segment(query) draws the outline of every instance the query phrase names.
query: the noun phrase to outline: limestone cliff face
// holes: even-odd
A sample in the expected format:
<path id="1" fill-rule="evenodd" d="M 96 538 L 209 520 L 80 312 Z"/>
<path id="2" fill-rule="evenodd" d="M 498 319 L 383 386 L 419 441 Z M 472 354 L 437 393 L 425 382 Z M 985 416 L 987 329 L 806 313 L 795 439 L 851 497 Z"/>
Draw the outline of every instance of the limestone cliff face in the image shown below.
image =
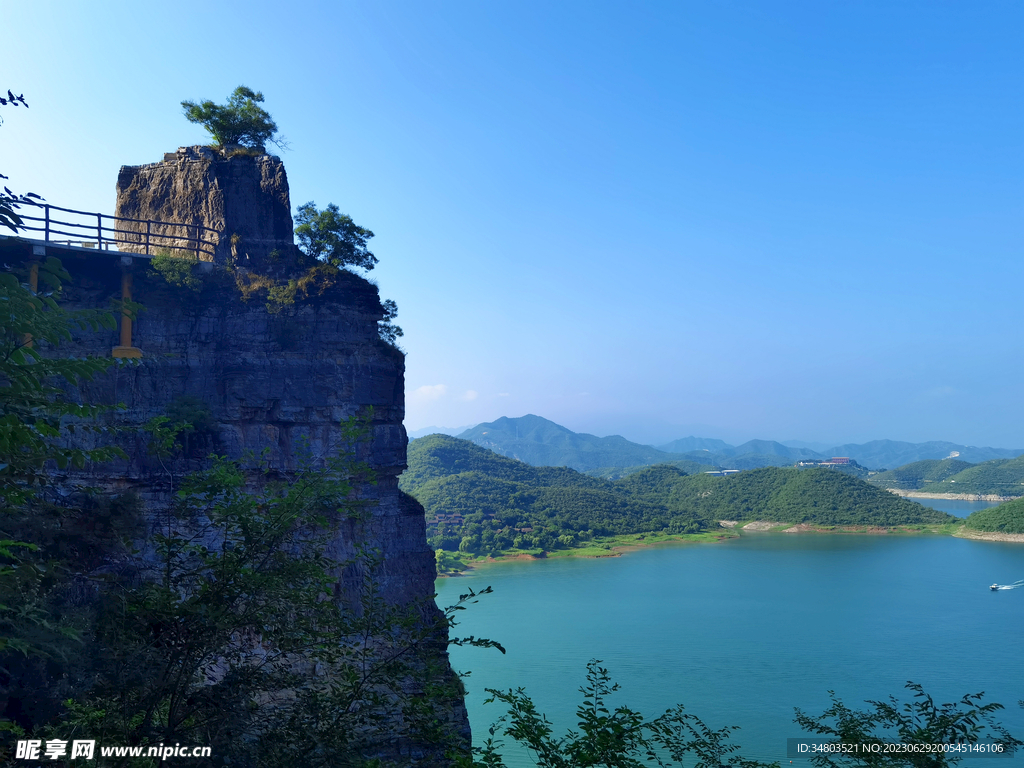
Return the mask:
<path id="1" fill-rule="evenodd" d="M 371 440 L 362 457 L 371 464 L 378 477 L 378 484 L 364 491 L 378 501 L 368 529 L 357 534 L 369 545 L 381 550 L 384 560 L 381 576 L 388 598 L 401 602 L 433 594 L 434 558 L 426 544 L 422 510 L 410 499 L 402 500 L 396 480 L 405 467 L 406 437 L 404 426 L 404 356 L 377 337 L 377 320 L 383 316 L 375 287 L 358 276 L 344 273 L 329 295 L 272 315 L 258 298 L 245 303 L 231 281 L 209 277 L 200 292 L 170 286 L 140 259 L 133 260 L 134 299 L 144 307 L 133 324 L 133 343 L 142 351 L 142 358 L 81 387 L 86 401 L 126 405 L 118 420 L 138 425 L 163 414 L 181 397 L 194 398 L 211 410 L 216 428 L 190 459 L 178 459 L 173 469 L 179 474 L 199 467 L 202 455 L 212 450 L 235 458 L 269 447 L 268 463 L 283 475 L 297 468 L 303 443 L 314 456 L 324 456 L 345 447 L 339 422 L 372 408 Z M 155 505 L 161 505 L 170 491 L 164 470 L 144 450 L 145 437 L 138 437 L 128 462 L 94 466 L 82 480 L 113 490 L 134 489 Z M 102 307 L 118 296 L 121 266 L 111 258 L 90 257 L 79 262 L 64 259 L 74 279 L 65 289 L 69 309 Z M 107 356 L 116 340 L 112 333 L 80 336 L 75 351 Z M 357 541 L 337 541 L 338 560 L 352 554 Z"/>
<path id="2" fill-rule="evenodd" d="M 141 221 L 120 222 L 117 229 L 124 233 L 146 233 L 146 220 L 178 223 L 188 228 L 151 226 L 152 236 L 162 236 L 161 243 L 189 248 L 185 238 L 196 237 L 197 226 L 214 230 L 206 234 L 213 246 L 213 261 L 222 264 L 233 263 L 243 267 L 263 269 L 269 254 L 276 250 L 285 255 L 294 250 L 288 181 L 284 166 L 279 158 L 267 155 L 236 155 L 227 159 L 207 147 L 182 147 L 175 153 L 166 153 L 164 162 L 122 167 L 118 177 L 115 216 Z M 119 249 L 125 252 L 142 253 L 146 250 L 128 235 Z"/>
<path id="3" fill-rule="evenodd" d="M 407 438 L 404 426 L 404 354 L 378 338 L 378 322 L 384 315 L 376 286 L 356 275 L 341 271 L 325 289 L 277 312 L 269 312 L 262 298 L 244 299 L 234 280 L 241 268 L 220 239 L 222 262 L 209 269 L 194 268 L 202 283 L 198 290 L 174 286 L 152 269 L 149 258 L 101 252 L 71 255 L 57 253 L 73 278 L 64 288 L 67 308 L 106 308 L 130 283 L 133 300 L 144 307 L 131 326 L 131 345 L 142 352 L 138 361 L 123 362 L 107 374 L 81 386 L 82 398 L 93 403 L 125 404 L 117 419 L 137 426 L 165 413 L 181 397 L 195 398 L 211 411 L 215 427 L 191 457 L 180 457 L 174 469 L 180 473 L 198 468 L 211 450 L 237 459 L 247 451 L 270 450 L 266 460 L 283 477 L 298 467 L 303 449 L 319 457 L 345 447 L 340 421 L 372 409 L 371 434 L 358 455 L 374 469 L 378 482 L 361 490 L 374 505 L 366 522 L 348 522 L 337 534 L 327 553 L 338 562 L 341 594 L 354 592 L 362 574 L 340 566 L 362 546 L 379 551 L 380 565 L 375 575 L 384 598 L 398 604 L 424 600 L 429 606 L 435 576 L 434 553 L 427 547 L 422 506 L 398 490 L 397 479 L 405 467 Z M 118 182 L 118 214 L 138 218 L 185 219 L 241 235 L 236 241 L 265 257 L 272 248 L 293 247 L 286 175 L 279 159 L 268 157 L 238 157 L 226 160 L 180 153 L 172 162 L 122 169 Z M 127 448 L 130 458 L 124 462 L 88 467 L 67 480 L 112 491 L 133 490 L 141 494 L 153 516 L 168 504 L 172 490 L 166 471 L 144 450 L 146 437 L 139 434 Z M 119 341 L 118 332 L 82 333 L 61 351 L 109 356 Z M 453 701 L 453 719 L 466 735 L 469 727 L 462 701 Z"/>

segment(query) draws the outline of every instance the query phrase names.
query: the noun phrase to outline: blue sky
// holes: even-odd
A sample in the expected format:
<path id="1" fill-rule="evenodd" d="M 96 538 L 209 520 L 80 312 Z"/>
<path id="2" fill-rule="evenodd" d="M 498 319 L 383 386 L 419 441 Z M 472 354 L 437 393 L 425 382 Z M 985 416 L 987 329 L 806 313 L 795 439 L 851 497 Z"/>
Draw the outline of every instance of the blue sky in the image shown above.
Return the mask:
<path id="1" fill-rule="evenodd" d="M 760 438 L 839 442 L 885 438 L 1024 447 L 1020 290 L 1024 273 L 1024 6 L 1018 2 L 720 2 L 399 2 L 301 3 L 286 12 L 282 3 L 5 3 L 4 89 L 26 94 L 30 110 L 5 110 L 0 136 L 0 167 L 12 187 L 76 209 L 112 211 L 118 167 L 154 161 L 181 145 L 206 142 L 204 131 L 181 117 L 181 99 L 223 101 L 239 83 L 260 90 L 292 149 L 284 154 L 294 204 L 332 202 L 372 231 L 381 295 L 397 300 L 407 353 L 407 427 L 456 426 L 533 412 L 578 430 L 658 443 L 695 432 L 732 441 Z"/>

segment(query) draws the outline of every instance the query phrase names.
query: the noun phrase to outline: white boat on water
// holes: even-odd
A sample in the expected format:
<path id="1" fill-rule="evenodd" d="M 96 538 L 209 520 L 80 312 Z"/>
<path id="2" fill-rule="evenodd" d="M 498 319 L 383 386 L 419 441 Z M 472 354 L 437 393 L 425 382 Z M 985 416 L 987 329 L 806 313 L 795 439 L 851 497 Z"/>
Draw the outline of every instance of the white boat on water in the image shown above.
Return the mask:
<path id="1" fill-rule="evenodd" d="M 994 584 L 990 586 L 991 591 L 992 590 L 995 591 L 999 590 L 999 586 L 998 584 Z"/>

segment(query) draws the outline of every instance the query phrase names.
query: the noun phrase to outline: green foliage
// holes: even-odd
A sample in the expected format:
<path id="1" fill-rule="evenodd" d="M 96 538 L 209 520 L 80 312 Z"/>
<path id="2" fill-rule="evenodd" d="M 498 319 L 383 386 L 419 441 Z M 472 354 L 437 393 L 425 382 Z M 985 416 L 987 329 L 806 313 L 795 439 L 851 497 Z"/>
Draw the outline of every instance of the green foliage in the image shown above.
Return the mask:
<path id="1" fill-rule="evenodd" d="M 0 96 L 0 106 L 14 106 L 12 107 L 24 106 L 27 110 L 28 106 L 23 94 L 15 96 L 11 90 L 7 90 L 7 97 Z M 0 125 L 3 122 L 2 117 L 0 117 Z"/>
<path id="2" fill-rule="evenodd" d="M 308 301 L 327 293 L 341 284 L 345 274 L 351 279 L 356 279 L 352 273 L 342 272 L 327 264 L 318 262 L 296 275 L 281 278 L 247 271 L 238 271 L 235 275 L 235 282 L 244 302 L 258 295 L 265 297 L 267 311 L 271 314 L 278 314 L 302 301 Z"/>
<path id="3" fill-rule="evenodd" d="M 381 339 L 391 345 L 397 347 L 397 340 L 404 335 L 404 331 L 396 324 L 392 322 L 397 316 L 398 311 L 396 301 L 389 299 L 382 301 L 382 306 L 384 310 L 384 315 L 382 320 L 378 321 L 378 332 Z"/>
<path id="4" fill-rule="evenodd" d="M 41 663 L 62 663 L 69 676 L 74 676 L 78 665 L 73 661 L 83 653 L 83 630 L 87 627 L 88 611 L 82 607 L 82 595 L 91 592 L 91 585 L 81 583 L 79 573 L 99 568 L 128 552 L 131 538 L 142 535 L 140 497 L 131 493 L 112 497 L 78 492 L 68 497 L 56 496 L 53 501 L 36 498 L 32 502 L 6 511 L 3 520 L 4 533 L 22 543 L 16 552 L 0 551 L 0 638 L 0 667 L 6 674 L 4 685 L 6 698 L 17 697 L 12 691 L 36 686 Z"/>
<path id="5" fill-rule="evenodd" d="M 62 281 L 69 277 L 56 258 L 39 265 L 40 292 L 34 293 L 13 274 L 0 274 L 0 510 L 0 669 L 6 674 L 5 699 L 9 699 L 18 679 L 31 691 L 46 666 L 76 657 L 84 615 L 75 608 L 75 595 L 81 588 L 70 580 L 66 559 L 79 558 L 83 563 L 113 550 L 103 542 L 118 542 L 136 510 L 135 503 L 85 501 L 60 505 L 46 499 L 42 492 L 54 476 L 54 469 L 82 468 L 88 463 L 125 456 L 117 446 L 83 447 L 85 434 L 105 432 L 93 420 L 108 409 L 72 401 L 62 384 L 78 385 L 117 364 L 113 359 L 60 357 L 58 347 L 80 330 L 114 329 L 113 313 L 91 311 L 67 312 L 57 302 Z M 12 670 L 20 670 L 21 678 L 11 677 Z M 0 727 L 13 728 L 6 720 Z"/>
<path id="6" fill-rule="evenodd" d="M 367 241 L 374 236 L 373 232 L 355 224 L 349 215 L 341 214 L 337 205 L 329 203 L 323 211 L 319 211 L 313 201 L 299 207 L 294 231 L 300 248 L 306 256 L 315 261 L 322 261 L 339 268 L 357 267 L 371 271 L 378 260 L 367 248 Z"/>
<path id="7" fill-rule="evenodd" d="M 971 463 L 954 459 L 924 460 L 908 464 L 895 469 L 881 472 L 870 478 L 869 482 L 880 487 L 908 490 L 914 490 L 919 489 L 928 484 L 941 482 L 973 466 Z"/>
<path id="8" fill-rule="evenodd" d="M 270 114 L 258 105 L 264 101 L 263 94 L 240 85 L 233 92 L 225 105 L 219 105 L 209 100 L 198 103 L 186 101 L 181 102 L 186 119 L 203 126 L 210 134 L 218 146 L 238 145 L 262 152 L 267 141 L 283 147 L 283 140 L 274 137 L 278 129 Z"/>
<path id="9" fill-rule="evenodd" d="M 455 555 L 443 549 L 435 549 L 435 557 L 436 569 L 438 574 L 447 574 L 463 572 L 466 568 L 466 564 Z"/>
<path id="10" fill-rule="evenodd" d="M 371 574 L 381 565 L 373 552 L 360 552 L 342 564 L 326 555 L 326 546 L 340 528 L 363 524 L 368 509 L 357 497 L 356 487 L 373 479 L 366 465 L 344 455 L 321 466 L 307 465 L 286 483 L 272 481 L 267 467 L 255 475 L 238 464 L 218 457 L 209 469 L 188 476 L 180 486 L 173 508 L 152 539 L 157 558 L 121 554 L 122 567 L 98 584 L 94 606 L 77 626 L 83 653 L 53 662 L 36 676 L 32 696 L 37 717 L 26 717 L 18 725 L 35 738 L 87 732 L 102 742 L 144 746 L 166 743 L 205 744 L 237 766 L 363 766 L 365 755 L 392 739 L 411 739 L 443 749 L 458 743 L 443 708 L 458 694 L 459 682 L 442 664 L 437 649 L 456 612 L 478 596 L 472 592 L 442 615 L 430 604 L 391 605 L 381 596 Z M 491 640 L 456 637 L 455 643 L 501 648 Z M 365 433 L 351 424 L 345 439 L 365 439 Z M 340 571 L 350 574 L 345 593 L 338 593 Z M 77 555 L 68 560 L 87 566 Z"/>
<path id="11" fill-rule="evenodd" d="M 983 693 L 966 695 L 958 702 L 938 704 L 917 684 L 908 681 L 906 688 L 913 692 L 913 701 L 902 703 L 892 696 L 886 701 L 868 701 L 870 710 L 854 710 L 849 708 L 831 691 L 832 706 L 818 717 L 812 717 L 797 708 L 795 720 L 805 731 L 825 737 L 833 743 L 853 745 L 902 743 L 922 745 L 945 744 L 974 744 L 984 740 L 990 740 L 1004 745 L 1008 750 L 1019 749 L 1024 743 L 1014 738 L 994 718 L 994 713 L 1004 708 L 998 703 L 982 703 Z M 861 754 L 819 754 L 810 759 L 817 768 L 896 768 L 902 766 L 925 766 L 936 768 L 956 765 L 966 758 L 966 753 L 958 752 Z"/>
<path id="12" fill-rule="evenodd" d="M 211 411 L 205 402 L 194 396 L 184 395 L 176 398 L 168 407 L 164 416 L 158 416 L 146 423 L 144 430 L 150 434 L 151 438 L 148 445 L 149 452 L 163 463 L 164 459 L 170 458 L 179 452 L 184 459 L 195 458 L 203 458 L 205 454 L 198 456 L 194 455 L 212 448 L 219 429 Z"/>
<path id="13" fill-rule="evenodd" d="M 78 330 L 114 329 L 116 325 L 112 312 L 94 311 L 67 312 L 56 302 L 62 281 L 70 278 L 57 259 L 50 258 L 39 266 L 39 281 L 49 289 L 35 294 L 12 273 L 0 274 L 0 504 L 16 506 L 27 501 L 33 487 L 39 487 L 49 476 L 48 465 L 51 461 L 57 468 L 82 467 L 90 461 L 105 461 L 125 455 L 115 447 L 84 449 L 61 439 L 65 435 L 99 429 L 88 422 L 107 409 L 71 401 L 60 385 L 60 379 L 73 385 L 102 373 L 117 362 L 111 358 L 89 357 L 60 357 L 51 352 Z"/>
<path id="14" fill-rule="evenodd" d="M 490 689 L 488 703 L 499 702 L 509 709 L 492 727 L 482 747 L 474 750 L 474 757 L 456 761 L 460 768 L 503 768 L 503 736 L 528 749 L 534 764 L 541 768 L 640 768 L 644 766 L 692 765 L 707 768 L 726 766 L 741 768 L 779 766 L 743 758 L 731 740 L 735 726 L 714 729 L 679 705 L 651 720 L 623 704 L 612 709 L 608 698 L 619 689 L 598 660 L 588 663 L 587 684 L 579 690 L 584 698 L 576 713 L 577 728 L 557 738 L 551 724 L 522 689 L 503 691 Z M 909 681 L 906 687 L 914 693 L 912 702 L 900 702 L 894 696 L 885 701 L 869 701 L 870 709 L 861 711 L 850 709 L 831 691 L 832 706 L 817 718 L 795 709 L 795 720 L 803 729 L 833 744 L 857 745 L 858 751 L 819 753 L 810 759 L 817 768 L 943 768 L 960 764 L 967 754 L 963 752 L 884 752 L 884 745 L 895 743 L 914 745 L 998 743 L 1010 752 L 1023 746 L 994 716 L 1004 707 L 996 703 L 982 703 L 983 694 L 967 694 L 958 702 L 938 704 L 918 685 Z M 865 753 L 862 745 L 879 745 L 879 753 Z"/>
<path id="15" fill-rule="evenodd" d="M 21 228 L 23 221 L 16 211 L 23 205 L 34 205 L 36 200 L 42 200 L 40 196 L 33 193 L 29 193 L 24 195 L 13 192 L 5 186 L 0 194 L 0 227 L 6 228 L 16 232 Z M 6 98 L 0 96 L 0 106 L 11 106 L 15 107 L 22 106 L 28 109 L 28 105 L 23 95 L 16 95 L 8 89 Z M 7 180 L 7 176 L 0 174 L 0 179 Z M 2 116 L 0 116 L 0 124 L 2 124 Z"/>
<path id="16" fill-rule="evenodd" d="M 1017 499 L 988 509 L 980 510 L 974 512 L 966 518 L 965 523 L 966 527 L 975 530 L 982 531 L 1024 534 L 1024 499 Z"/>
<path id="17" fill-rule="evenodd" d="M 177 288 L 186 289 L 194 293 L 201 292 L 203 285 L 203 281 L 195 272 L 194 268 L 198 262 L 197 256 L 185 253 L 173 254 L 167 251 L 161 251 L 150 260 L 149 265 L 151 272 L 164 280 L 167 284 Z"/>
<path id="18" fill-rule="evenodd" d="M 1018 497 L 1024 495 L 1024 455 L 1011 459 L 995 459 L 971 466 L 940 481 L 925 484 L 919 489 L 923 492 L 940 493 L 992 495 L 1011 497 Z"/>
<path id="19" fill-rule="evenodd" d="M 689 475 L 673 465 L 654 465 L 614 482 L 584 475 L 568 468 L 536 467 L 496 454 L 464 440 L 433 434 L 409 443 L 407 470 L 400 479 L 400 487 L 417 498 L 426 510 L 430 546 L 474 554 L 489 554 L 514 549 L 553 550 L 583 546 L 595 537 L 648 533 L 690 534 L 707 530 L 714 520 L 766 520 L 823 525 L 863 525 L 886 526 L 952 522 L 952 517 L 878 489 L 853 476 L 828 469 L 763 468 L 717 478 L 703 473 Z"/>
<path id="20" fill-rule="evenodd" d="M 417 498 L 427 511 L 429 541 L 433 547 L 476 554 L 496 553 L 511 549 L 562 549 L 578 546 L 598 536 L 668 530 L 674 533 L 694 533 L 706 528 L 707 521 L 668 508 L 660 499 L 635 494 L 608 481 L 589 477 L 567 468 L 535 467 L 496 454 L 464 440 L 434 434 L 414 441 L 409 445 L 407 470 L 400 479 L 400 487 Z"/>
<path id="21" fill-rule="evenodd" d="M 11 191 L 8 187 L 4 186 L 0 196 L 0 226 L 16 232 L 23 226 L 23 220 L 16 211 L 23 205 L 36 205 L 35 200 L 43 200 L 40 196 L 33 193 L 19 194 Z M 6 175 L 0 174 L 0 179 L 8 179 Z"/>
<path id="22" fill-rule="evenodd" d="M 216 425 L 211 411 L 206 402 L 194 396 L 184 395 L 178 397 L 168 406 L 166 413 L 171 422 L 177 424 L 187 424 L 194 433 L 211 433 L 215 431 Z"/>
<path id="23" fill-rule="evenodd" d="M 652 765 L 661 766 L 684 765 L 684 761 L 700 766 L 734 766 L 738 768 L 753 768 L 777 766 L 743 758 L 736 753 L 739 747 L 729 741 L 736 726 L 713 729 L 679 705 L 652 719 L 624 705 L 612 709 L 607 699 L 619 689 L 598 660 L 591 660 L 587 666 L 587 684 L 579 689 L 584 698 L 577 710 L 577 729 L 556 738 L 551 724 L 522 689 L 504 691 L 487 689 L 491 697 L 487 702 L 502 702 L 509 710 L 490 729 L 490 735 L 471 764 L 476 768 L 499 768 L 505 765 L 499 751 L 504 744 L 500 737 L 508 737 L 528 749 L 536 765 L 542 768 L 587 768 L 601 766 L 608 768 L 639 768 Z"/>
<path id="24" fill-rule="evenodd" d="M 765 467 L 722 477 L 702 475 L 687 477 L 677 483 L 672 495 L 680 505 L 697 510 L 714 519 L 762 520 L 823 525 L 856 526 L 861 525 L 884 526 L 954 522 L 953 516 L 917 504 L 875 487 L 855 477 L 826 468 L 808 469 Z"/>

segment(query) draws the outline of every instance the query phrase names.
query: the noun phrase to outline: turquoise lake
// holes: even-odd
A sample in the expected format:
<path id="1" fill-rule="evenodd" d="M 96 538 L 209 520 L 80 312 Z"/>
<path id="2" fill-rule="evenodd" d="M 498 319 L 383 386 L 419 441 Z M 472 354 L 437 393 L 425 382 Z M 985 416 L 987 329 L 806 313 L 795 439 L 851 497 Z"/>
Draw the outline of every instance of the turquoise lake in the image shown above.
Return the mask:
<path id="1" fill-rule="evenodd" d="M 761 533 L 719 543 L 663 546 L 633 551 L 621 557 L 516 561 L 484 567 L 461 577 L 437 580 L 438 605 L 449 605 L 462 592 L 492 586 L 495 591 L 461 614 L 457 633 L 498 639 L 509 652 L 452 647 L 454 668 L 469 671 L 467 704 L 477 744 L 501 711 L 496 704 L 484 705 L 484 688 L 524 687 L 561 732 L 572 724 L 588 659 L 600 658 L 622 688 L 614 700 L 653 716 L 678 703 L 713 726 L 740 725 L 735 738 L 744 756 L 789 764 L 785 739 L 805 736 L 792 721 L 794 706 L 816 715 L 828 708 L 830 688 L 850 707 L 893 694 L 906 701 L 905 682 L 913 679 L 941 703 L 978 691 L 1007 707 L 998 717 L 1018 738 L 1024 738 L 1024 712 L 1016 703 L 1024 697 L 1024 589 L 992 593 L 987 586 L 1024 579 L 1024 545 L 973 541 L 933 535 L 833 535 Z M 1024 763 L 1016 758 L 981 762 L 994 767 Z M 509 765 L 528 765 L 523 755 L 512 755 Z"/>

